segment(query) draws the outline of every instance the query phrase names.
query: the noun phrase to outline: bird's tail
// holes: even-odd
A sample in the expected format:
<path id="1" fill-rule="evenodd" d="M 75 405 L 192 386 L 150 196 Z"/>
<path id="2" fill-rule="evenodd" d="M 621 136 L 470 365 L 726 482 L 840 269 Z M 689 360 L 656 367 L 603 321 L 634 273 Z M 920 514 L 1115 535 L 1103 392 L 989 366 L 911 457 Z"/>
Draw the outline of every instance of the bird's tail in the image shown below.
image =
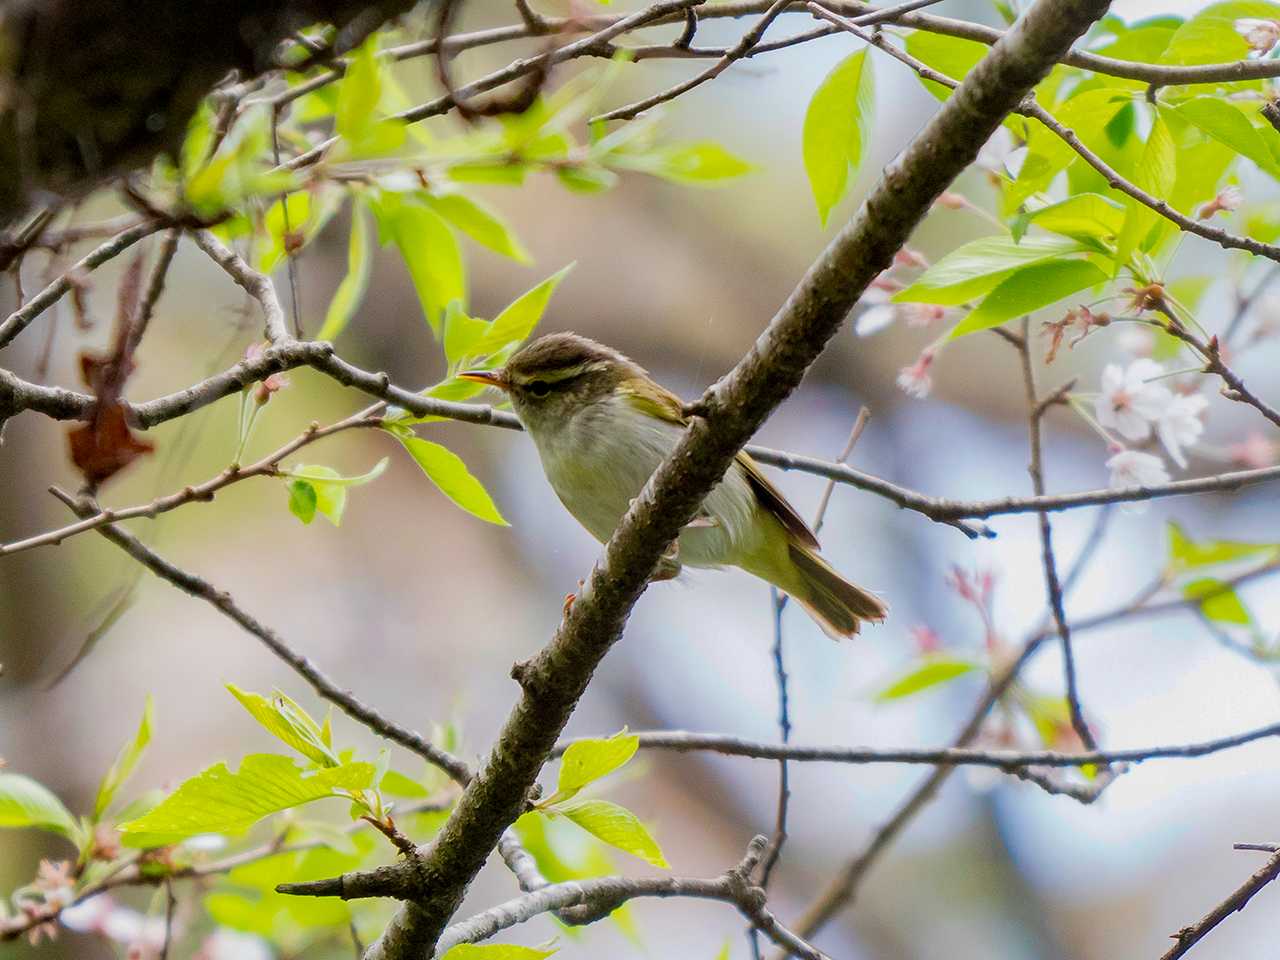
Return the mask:
<path id="1" fill-rule="evenodd" d="M 792 543 L 787 546 L 793 572 L 791 585 L 781 585 L 806 611 L 831 639 L 848 639 L 857 634 L 863 621 L 880 622 L 887 616 L 888 607 L 878 596 L 842 578 L 821 556 L 806 546 Z"/>

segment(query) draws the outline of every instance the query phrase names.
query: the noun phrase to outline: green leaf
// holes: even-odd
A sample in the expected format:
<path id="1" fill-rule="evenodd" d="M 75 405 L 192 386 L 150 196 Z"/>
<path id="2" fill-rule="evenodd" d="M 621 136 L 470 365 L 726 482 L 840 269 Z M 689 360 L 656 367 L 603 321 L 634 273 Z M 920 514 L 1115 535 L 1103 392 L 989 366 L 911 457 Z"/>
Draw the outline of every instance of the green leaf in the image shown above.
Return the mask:
<path id="1" fill-rule="evenodd" d="M 1167 527 L 1169 539 L 1169 565 L 1176 570 L 1186 570 L 1228 563 L 1262 555 L 1274 555 L 1280 552 L 1280 544 L 1271 544 L 1224 540 L 1192 541 L 1178 523 L 1170 521 Z"/>
<path id="2" fill-rule="evenodd" d="M 327 767 L 339 766 L 339 760 L 327 744 L 322 730 L 300 705 L 279 690 L 270 698 L 255 693 L 242 690 L 233 684 L 227 683 L 226 688 L 266 730 L 286 744 L 317 764 Z"/>
<path id="3" fill-rule="evenodd" d="M 1271 150 L 1263 139 L 1266 134 L 1258 130 L 1233 103 L 1214 97 L 1202 96 L 1190 99 L 1178 105 L 1175 109 L 1176 114 L 1189 122 L 1209 136 L 1252 161 L 1263 171 L 1274 176 L 1280 176 L 1280 168 Z M 1269 131 L 1271 137 L 1276 137 L 1275 131 Z"/>
<path id="4" fill-rule="evenodd" d="M 618 181 L 618 175 L 598 164 L 583 163 L 574 165 L 557 167 L 555 171 L 557 178 L 563 186 L 574 192 L 588 194 L 598 193 L 612 188 Z"/>
<path id="5" fill-rule="evenodd" d="M 0 828 L 34 827 L 58 834 L 69 839 L 73 838 L 78 831 L 74 818 L 61 801 L 50 791 L 40 783 L 21 774 L 0 772 Z"/>
<path id="6" fill-rule="evenodd" d="M 823 227 L 832 209 L 842 198 L 848 185 L 850 168 L 856 173 L 861 164 L 870 129 L 874 104 L 873 73 L 868 60 L 867 49 L 863 48 L 837 64 L 814 93 L 806 112 L 803 131 L 802 148 L 804 163 Z"/>
<path id="7" fill-rule="evenodd" d="M 404 774 L 392 769 L 384 774 L 379 783 L 379 789 L 383 792 L 393 796 L 412 799 L 420 799 L 428 797 L 430 793 L 424 785 Z"/>
<path id="8" fill-rule="evenodd" d="M 931 656 L 921 662 L 904 675 L 879 692 L 875 698 L 879 703 L 903 698 L 935 686 L 943 684 L 978 669 L 980 665 L 973 661 L 944 656 Z"/>
<path id="9" fill-rule="evenodd" d="M 377 56 L 377 38 L 375 34 L 349 55 L 347 70 L 339 84 L 339 93 L 335 119 L 335 131 L 337 135 L 350 141 L 360 141 L 375 118 L 382 90 L 380 67 Z"/>
<path id="10" fill-rule="evenodd" d="M 440 960 L 544 960 L 557 951 L 505 944 L 468 944 L 457 944 L 445 953 Z"/>
<path id="11" fill-rule="evenodd" d="M 1078 291 L 1106 282 L 1108 275 L 1088 260 L 1068 259 L 1035 264 L 1017 271 L 1004 280 L 963 320 L 948 335 L 953 339 L 976 331 L 985 330 L 1052 304 Z"/>
<path id="12" fill-rule="evenodd" d="M 352 204 L 351 227 L 348 248 L 348 271 L 339 285 L 329 305 L 323 325 L 316 335 L 316 340 L 333 340 L 343 331 L 363 299 L 367 289 L 372 263 L 367 221 L 360 204 Z"/>
<path id="13" fill-rule="evenodd" d="M 1188 65 L 1229 62 L 1247 59 L 1248 49 L 1245 39 L 1234 29 L 1236 19 L 1256 19 L 1271 20 L 1280 19 L 1280 6 L 1274 3 L 1251 0 L 1240 2 L 1231 1 L 1213 4 L 1201 10 L 1176 30 L 1161 58 L 1161 62 Z"/>
<path id="14" fill-rule="evenodd" d="M 268 209 L 263 221 L 266 234 L 266 242 L 259 245 L 255 251 L 254 260 L 256 268 L 262 272 L 270 274 L 286 256 L 287 234 L 304 235 L 312 217 L 312 193 L 306 189 L 287 194 L 284 198 L 276 200 Z M 289 226 L 286 232 L 286 218 Z"/>
<path id="15" fill-rule="evenodd" d="M 1173 188 L 1177 173 L 1176 147 L 1162 113 L 1157 113 L 1133 178 L 1135 185 L 1156 198 L 1165 198 Z M 1159 216 L 1155 211 L 1133 199 L 1126 197 L 1127 213 L 1118 240 L 1115 260 L 1118 267 L 1127 264 L 1134 250 L 1138 249 Z"/>
<path id="16" fill-rule="evenodd" d="M 457 193 L 440 195 L 425 194 L 421 196 L 422 201 L 457 229 L 469 236 L 479 244 L 521 263 L 531 263 L 531 257 L 508 225 L 494 212 L 477 201 Z"/>
<path id="17" fill-rule="evenodd" d="M 556 814 L 562 815 L 605 843 L 638 857 L 659 868 L 668 869 L 669 865 L 657 843 L 634 814 L 620 805 L 597 799 L 575 799 L 552 808 Z"/>
<path id="18" fill-rule="evenodd" d="M 313 485 L 305 481 L 293 480 L 288 483 L 289 499 L 288 504 L 290 512 L 305 524 L 309 524 L 314 520 L 318 503 L 317 491 Z"/>
<path id="19" fill-rule="evenodd" d="M 921 302 L 952 306 L 963 304 L 992 290 L 1017 269 L 1073 253 L 1087 251 L 1086 247 L 1076 240 L 1060 237 L 1027 237 L 1020 243 L 1007 236 L 988 236 L 965 244 L 944 257 L 925 271 L 915 282 L 894 296 L 894 302 Z"/>
<path id="20" fill-rule="evenodd" d="M 991 49 L 980 42 L 917 30 L 911 32 L 907 37 L 905 46 L 908 53 L 949 78 L 960 81 Z M 941 100 L 947 99 L 953 92 L 950 88 L 927 79 L 921 78 L 921 82 L 928 91 Z"/>
<path id="21" fill-rule="evenodd" d="M 706 185 L 741 176 L 753 170 L 750 165 L 715 142 L 700 141 L 690 143 L 665 145 L 642 152 L 619 152 L 610 154 L 610 160 L 616 166 L 631 169 L 674 182 L 689 185 Z"/>
<path id="22" fill-rule="evenodd" d="M 146 835 L 149 845 L 167 845 L 195 835 L 210 833 L 239 834 L 271 814 L 319 799 L 345 795 L 340 791 L 359 791 L 372 786 L 374 766 L 365 762 L 355 762 L 313 771 L 303 771 L 291 757 L 257 753 L 244 758 L 237 772 L 231 772 L 225 763 L 218 763 L 183 783 L 167 798 L 143 817 L 121 825 L 119 829 L 125 835 Z"/>
<path id="23" fill-rule="evenodd" d="M 416 200 L 403 200 L 394 194 L 384 193 L 370 205 L 379 223 L 379 228 L 399 249 L 409 271 L 428 323 L 435 334 L 439 334 L 445 308 L 456 300 L 466 306 L 466 275 L 459 247 L 451 229 L 442 217 Z"/>
<path id="24" fill-rule="evenodd" d="M 334 526 L 340 525 L 345 509 L 347 497 L 347 488 L 368 483 L 380 476 L 386 468 L 390 458 L 383 458 L 366 474 L 354 477 L 344 477 L 330 467 L 319 465 L 297 465 L 282 475 L 290 480 L 290 510 L 305 523 L 310 523 L 317 511 L 330 520 Z"/>
<path id="25" fill-rule="evenodd" d="M 133 773 L 151 739 L 154 720 L 154 707 L 152 699 L 148 695 L 139 727 L 132 740 L 123 747 L 101 782 L 96 796 L 92 819 L 96 823 L 106 811 L 118 790 Z"/>
<path id="26" fill-rule="evenodd" d="M 204 98 L 189 121 L 184 139 L 180 149 L 179 168 L 183 182 L 189 181 L 207 160 L 214 141 L 216 114 L 210 98 Z"/>
<path id="27" fill-rule="evenodd" d="M 445 354 L 451 370 L 455 370 L 460 361 L 470 357 L 483 356 L 487 351 L 477 349 L 477 345 L 481 342 L 490 328 L 490 323 L 482 319 L 469 317 L 456 302 L 449 306 L 445 313 L 443 340 Z"/>
<path id="28" fill-rule="evenodd" d="M 1187 599 L 1195 600 L 1199 599 L 1199 607 L 1202 614 L 1211 621 L 1221 623 L 1246 626 L 1253 623 L 1252 616 L 1234 589 L 1223 581 L 1213 578 L 1203 578 L 1184 585 L 1183 594 Z"/>
<path id="29" fill-rule="evenodd" d="M 626 764 L 634 756 L 639 746 L 639 737 L 623 731 L 611 737 L 576 741 L 568 747 L 562 758 L 557 787 L 557 796 L 564 798 L 571 797 L 588 784 L 609 774 Z"/>
<path id="30" fill-rule="evenodd" d="M 1124 207 L 1096 193 L 1082 193 L 1023 214 L 1018 219 L 1018 226 L 1014 230 L 1015 239 L 1019 239 L 1027 228 L 1034 225 L 1047 231 L 1081 241 L 1097 240 L 1105 244 L 1113 244 L 1123 225 L 1125 214 Z"/>
<path id="31" fill-rule="evenodd" d="M 509 525 L 501 515 L 481 483 L 468 471 L 464 462 L 449 449 L 437 443 L 397 431 L 395 435 L 433 483 L 460 508 L 485 521 L 503 526 Z"/>
<path id="32" fill-rule="evenodd" d="M 522 295 L 501 311 L 489 327 L 484 337 L 476 343 L 474 356 L 485 356 L 495 353 L 507 346 L 525 340 L 539 323 L 555 290 L 575 264 L 572 262 Z"/>

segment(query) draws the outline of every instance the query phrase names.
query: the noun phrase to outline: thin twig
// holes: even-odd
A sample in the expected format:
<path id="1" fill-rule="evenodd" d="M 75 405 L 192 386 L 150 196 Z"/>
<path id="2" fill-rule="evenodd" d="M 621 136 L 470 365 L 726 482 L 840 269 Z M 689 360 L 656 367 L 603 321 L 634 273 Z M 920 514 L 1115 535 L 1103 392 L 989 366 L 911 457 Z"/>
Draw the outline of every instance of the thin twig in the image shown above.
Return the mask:
<path id="1" fill-rule="evenodd" d="M 1160 759 L 1194 759 L 1260 741 L 1280 737 L 1280 721 L 1239 733 L 1203 741 L 1112 750 L 1091 750 L 1076 752 L 957 748 L 879 748 L 852 746 L 811 746 L 758 741 L 727 734 L 694 732 L 677 730 L 636 731 L 640 749 L 680 753 L 703 752 L 768 761 L 786 760 L 801 763 L 834 763 L 852 765 L 889 764 L 919 765 L 974 766 L 989 767 L 1008 772 L 1027 767 L 1070 768 L 1140 763 Z M 561 756 L 573 743 L 591 738 L 567 738 L 556 745 L 553 756 Z"/>
<path id="2" fill-rule="evenodd" d="M 205 482 L 143 504 L 121 508 L 106 508 L 98 513 L 57 529 L 7 544 L 0 544 L 0 557 L 45 545 L 57 545 L 74 536 L 105 525 L 139 517 L 153 518 L 189 503 L 212 501 L 217 493 L 226 487 L 252 477 L 275 477 L 281 475 L 279 464 L 285 457 L 318 440 L 349 429 L 378 427 L 383 422 L 379 414 L 384 405 L 380 403 L 324 428 L 315 422 L 297 437 L 257 462 L 243 467 L 233 464 Z"/>
<path id="3" fill-rule="evenodd" d="M 0 348 L 6 346 L 38 316 L 55 303 L 74 286 L 76 280 L 117 256 L 130 246 L 149 235 L 164 228 L 165 224 L 155 220 L 147 220 L 129 227 L 92 251 L 64 272 L 0 323 Z"/>
<path id="4" fill-rule="evenodd" d="M 1162 955 L 1161 960 L 1174 960 L 1185 955 L 1196 943 L 1223 921 L 1235 913 L 1244 909 L 1257 892 L 1280 876 L 1280 853 L 1274 853 L 1247 881 L 1200 920 L 1174 934 L 1175 945 Z"/>
<path id="5" fill-rule="evenodd" d="M 131 534 L 112 524 L 96 527 L 99 533 L 118 546 L 153 573 L 189 595 L 206 601 L 258 639 L 273 653 L 307 681 L 318 694 L 379 735 L 400 745 L 442 769 L 461 785 L 469 781 L 471 772 L 467 764 L 413 732 L 386 718 L 337 685 L 307 658 L 296 652 L 276 633 L 241 608 L 229 594 L 216 588 L 206 580 L 175 565 L 152 550 Z M 51 488 L 54 495 L 82 518 L 95 516 L 103 512 L 88 498 L 79 500 L 56 488 Z"/>
<path id="6" fill-rule="evenodd" d="M 664 91 L 629 105 L 615 109 L 591 118 L 590 122 L 633 119 L 656 105 L 667 102 L 700 85 L 717 77 L 736 61 L 743 58 L 761 39 L 767 29 L 793 0 L 775 0 L 752 28 L 743 35 L 739 42 L 713 65 L 699 74 Z"/>
<path id="7" fill-rule="evenodd" d="M 1063 592 L 1058 573 L 1048 512 L 1042 510 L 1037 513 L 1043 573 L 1049 608 L 1060 640 L 1063 660 L 1067 703 L 1072 727 L 1086 748 L 1096 750 L 1096 743 L 1092 733 L 1084 719 L 1080 701 L 1071 635 L 1064 608 Z M 1021 326 L 1022 345 L 1019 349 L 1026 398 L 1030 455 L 1028 470 L 1035 496 L 1044 496 L 1046 488 L 1044 476 L 1042 432 L 1043 418 L 1046 407 L 1042 406 L 1036 383 L 1035 364 L 1029 345 L 1029 318 L 1024 317 Z"/>
<path id="8" fill-rule="evenodd" d="M 175 228 L 167 232 L 161 240 L 157 260 L 152 269 L 147 284 L 129 328 L 128 343 L 124 354 L 132 357 L 148 328 L 157 303 L 162 294 L 168 273 L 178 246 L 181 231 Z"/>
<path id="9" fill-rule="evenodd" d="M 776 588 L 770 587 L 770 598 L 774 637 L 772 654 L 778 698 L 778 722 L 780 738 L 784 744 L 789 742 L 791 731 L 788 684 L 783 651 L 784 639 L 782 616 L 788 601 L 787 595 L 780 595 Z M 789 772 L 786 759 L 779 761 L 779 783 L 774 832 L 761 868 L 761 887 L 767 889 L 772 872 L 778 861 L 787 837 L 787 821 L 790 795 Z M 852 453 L 870 418 L 870 410 L 864 405 L 856 417 L 848 438 L 836 462 L 843 464 Z M 820 497 L 813 525 L 815 537 L 821 531 L 835 485 L 835 480 L 828 480 Z"/>
<path id="10" fill-rule="evenodd" d="M 205 229 L 193 233 L 196 244 L 233 278 L 264 309 L 264 336 L 273 345 L 283 344 L 291 341 L 286 325 L 283 310 L 269 278 L 249 266 L 241 257 Z"/>

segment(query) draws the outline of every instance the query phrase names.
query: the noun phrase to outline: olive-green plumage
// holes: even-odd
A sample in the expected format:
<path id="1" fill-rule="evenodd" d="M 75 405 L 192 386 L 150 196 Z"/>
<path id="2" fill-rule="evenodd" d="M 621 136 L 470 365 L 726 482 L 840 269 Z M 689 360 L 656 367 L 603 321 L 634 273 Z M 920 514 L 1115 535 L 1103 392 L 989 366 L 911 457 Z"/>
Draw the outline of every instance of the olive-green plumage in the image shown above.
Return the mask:
<path id="1" fill-rule="evenodd" d="M 566 508 L 599 540 L 605 541 L 658 465 L 676 445 L 687 423 L 678 398 L 652 380 L 644 369 L 615 350 L 573 333 L 547 335 L 521 348 L 500 371 L 478 371 L 461 376 L 502 388 L 511 398 L 513 409 L 534 441 L 549 482 Z M 675 577 L 683 563 L 696 567 L 736 566 L 777 586 L 802 605 L 829 636 L 843 639 L 857 634 L 861 621 L 883 621 L 887 606 L 873 594 L 843 579 L 821 556 L 815 535 L 749 456 L 741 451 L 723 480 L 710 492 L 698 517 L 681 532 L 674 551 L 660 566 L 659 577 Z"/>

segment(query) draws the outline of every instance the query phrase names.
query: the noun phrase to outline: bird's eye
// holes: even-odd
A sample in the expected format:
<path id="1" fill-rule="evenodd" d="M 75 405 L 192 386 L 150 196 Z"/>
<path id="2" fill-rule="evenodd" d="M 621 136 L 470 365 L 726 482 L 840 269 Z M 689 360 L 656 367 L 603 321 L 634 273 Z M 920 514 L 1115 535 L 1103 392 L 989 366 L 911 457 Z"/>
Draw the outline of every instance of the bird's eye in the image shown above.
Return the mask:
<path id="1" fill-rule="evenodd" d="M 528 384 L 527 389 L 532 396 L 540 398 L 548 395 L 551 389 L 549 383 L 543 380 L 534 380 Z"/>

